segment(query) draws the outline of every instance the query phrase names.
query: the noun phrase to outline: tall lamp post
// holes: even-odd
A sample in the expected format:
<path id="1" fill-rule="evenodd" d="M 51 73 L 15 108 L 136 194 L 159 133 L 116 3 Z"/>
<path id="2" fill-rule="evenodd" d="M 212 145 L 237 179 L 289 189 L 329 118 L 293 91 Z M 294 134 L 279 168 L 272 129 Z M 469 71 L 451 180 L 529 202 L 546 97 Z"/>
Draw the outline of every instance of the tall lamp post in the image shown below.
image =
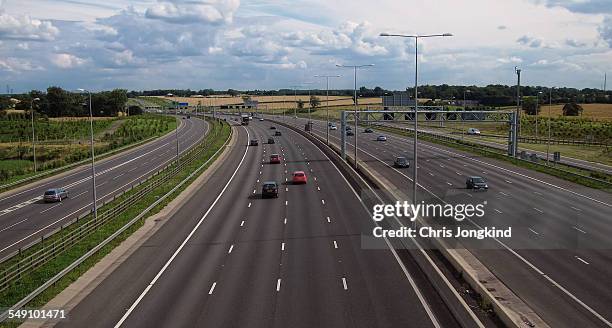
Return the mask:
<path id="1" fill-rule="evenodd" d="M 337 67 L 346 68 L 353 68 L 354 72 L 354 125 L 355 129 L 354 134 L 354 166 L 356 170 L 358 167 L 357 155 L 358 145 L 357 140 L 358 128 L 358 117 L 357 110 L 358 105 L 356 87 L 357 89 L 357 69 L 362 68 L 374 66 L 374 64 L 356 65 L 342 65 L 336 64 Z M 342 134 L 346 133 L 346 131 L 341 131 Z"/>
<path id="2" fill-rule="evenodd" d="M 415 89 L 414 124 L 414 145 L 413 182 L 413 202 L 416 206 L 417 202 L 417 185 L 418 187 L 417 176 L 418 158 L 417 154 L 418 148 L 417 144 L 418 140 L 417 132 L 418 124 L 418 90 L 417 92 L 418 84 L 418 41 L 420 38 L 443 37 L 447 37 L 454 36 L 450 33 L 439 34 L 419 35 L 409 35 L 397 34 L 381 33 L 380 36 L 383 37 L 392 37 L 413 38 L 415 41 Z"/>
<path id="3" fill-rule="evenodd" d="M 461 130 L 462 128 L 461 135 L 463 141 L 464 139 L 465 132 L 465 128 L 463 124 L 463 115 L 464 113 L 461 113 Z M 466 110 L 466 95 L 467 93 L 471 93 L 471 90 L 467 89 L 468 90 L 464 90 L 464 94 L 463 111 L 465 112 Z"/>
<path id="4" fill-rule="evenodd" d="M 535 122 L 535 126 L 536 144 L 538 141 L 538 119 L 540 103 L 540 95 L 542 95 L 542 91 L 539 91 L 537 95 L 536 114 Z"/>
<path id="5" fill-rule="evenodd" d="M 82 88 L 77 90 L 83 93 L 87 93 L 89 98 L 89 104 L 90 126 L 90 135 L 91 155 L 92 157 L 91 166 L 92 185 L 93 191 L 93 206 L 94 220 L 97 220 L 97 197 L 95 177 L 96 177 L 95 164 L 94 138 L 93 129 L 93 122 L 92 103 L 92 99 L 91 92 Z"/>
<path id="6" fill-rule="evenodd" d="M 34 167 L 34 171 L 36 174 L 37 170 L 36 154 L 35 143 L 35 136 L 34 115 L 34 102 L 37 102 L 41 100 L 38 98 L 33 98 L 31 101 L 31 107 L 30 105 L 31 113 L 31 117 L 32 137 L 33 159 Z"/>
<path id="7" fill-rule="evenodd" d="M 294 86 L 290 86 L 294 91 L 294 100 L 295 104 L 294 113 L 294 118 L 298 117 L 297 116 L 297 108 L 298 104 L 297 99 L 297 88 L 301 87 L 299 86 L 301 85 L 292 85 Z"/>
<path id="8" fill-rule="evenodd" d="M 550 149 L 551 129 L 551 120 L 552 114 L 551 116 L 552 100 L 552 92 L 553 88 L 551 87 L 549 90 L 549 103 L 548 118 L 548 122 L 547 126 L 548 130 L 547 145 L 547 149 L 546 162 L 548 166 L 549 164 L 549 155 Z"/>
<path id="9" fill-rule="evenodd" d="M 313 77 L 325 78 L 326 80 L 326 119 L 327 123 L 326 134 L 326 142 L 328 146 L 329 144 L 329 127 L 330 123 L 329 116 L 329 78 L 337 78 L 342 77 L 339 75 L 316 75 Z"/>

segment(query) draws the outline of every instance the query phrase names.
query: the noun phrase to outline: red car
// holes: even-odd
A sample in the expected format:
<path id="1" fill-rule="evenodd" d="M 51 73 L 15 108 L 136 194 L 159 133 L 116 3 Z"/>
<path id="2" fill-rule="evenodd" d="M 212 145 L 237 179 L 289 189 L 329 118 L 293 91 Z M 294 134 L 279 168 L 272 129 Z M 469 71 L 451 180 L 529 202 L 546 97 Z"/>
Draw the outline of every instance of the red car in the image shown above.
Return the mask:
<path id="1" fill-rule="evenodd" d="M 270 157 L 270 164 L 280 164 L 281 160 L 280 162 L 280 156 L 277 154 L 272 154 Z"/>
<path id="2" fill-rule="evenodd" d="M 293 184 L 306 184 L 307 182 L 307 178 L 306 174 L 302 171 L 295 171 L 293 174 Z"/>

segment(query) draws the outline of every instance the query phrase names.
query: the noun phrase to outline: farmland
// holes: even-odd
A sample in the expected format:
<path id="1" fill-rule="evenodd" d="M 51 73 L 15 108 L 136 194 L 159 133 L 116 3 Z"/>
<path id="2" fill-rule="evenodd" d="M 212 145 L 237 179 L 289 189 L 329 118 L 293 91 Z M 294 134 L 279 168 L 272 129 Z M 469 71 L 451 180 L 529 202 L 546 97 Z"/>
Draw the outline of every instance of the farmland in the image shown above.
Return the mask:
<path id="1" fill-rule="evenodd" d="M 90 157 L 89 132 L 89 120 L 81 118 L 58 118 L 54 119 L 35 119 L 36 141 L 36 156 L 38 172 L 52 169 L 83 160 Z M 126 146 L 145 139 L 163 134 L 176 126 L 176 119 L 169 117 L 147 115 L 118 118 L 97 118 L 94 122 L 94 133 L 96 153 L 100 155 L 120 147 Z M 31 121 L 12 115 L 2 120 L 0 132 L 0 184 L 9 183 L 34 174 L 33 152 L 31 138 Z"/>
<path id="2" fill-rule="evenodd" d="M 194 97 L 161 97 L 141 97 L 139 98 L 157 102 L 172 101 L 189 103 L 189 106 L 214 106 L 237 105 L 243 105 L 244 99 L 239 96 L 234 97 L 228 96 Z M 251 96 L 250 100 L 258 101 L 261 108 L 268 109 L 295 108 L 297 101 L 303 101 L 306 108 L 311 98 L 307 95 L 298 95 L 296 96 L 288 95 L 286 96 Z M 343 96 L 329 96 L 329 107 L 344 106 L 352 105 L 353 101 L 351 97 Z M 381 104 L 381 98 L 375 97 L 369 98 L 359 98 L 359 104 Z M 316 95 L 320 101 L 320 106 L 324 107 L 327 99 L 325 95 Z M 167 102 L 165 105 L 168 106 Z"/>

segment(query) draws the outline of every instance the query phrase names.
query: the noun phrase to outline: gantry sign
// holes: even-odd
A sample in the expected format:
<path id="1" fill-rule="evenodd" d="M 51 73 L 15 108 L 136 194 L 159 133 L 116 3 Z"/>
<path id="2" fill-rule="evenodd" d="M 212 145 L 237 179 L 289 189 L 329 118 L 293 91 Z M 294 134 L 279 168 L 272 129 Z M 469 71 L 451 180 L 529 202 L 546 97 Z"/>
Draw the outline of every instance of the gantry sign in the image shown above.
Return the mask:
<path id="1" fill-rule="evenodd" d="M 440 126 L 444 126 L 445 122 L 454 123 L 468 122 L 472 123 L 483 122 L 505 122 L 509 124 L 508 143 L 508 155 L 515 157 L 517 152 L 517 134 L 516 113 L 509 111 L 449 111 L 445 110 L 440 106 L 419 106 L 417 118 L 419 122 L 439 122 Z M 405 122 L 413 122 L 415 117 L 414 106 L 402 106 L 401 108 L 389 107 L 385 110 L 365 110 L 357 111 L 357 124 L 382 123 Z M 346 159 L 346 128 L 349 122 L 355 122 L 355 111 L 341 111 L 341 149 L 342 157 Z M 354 131 L 356 139 L 358 133 Z"/>

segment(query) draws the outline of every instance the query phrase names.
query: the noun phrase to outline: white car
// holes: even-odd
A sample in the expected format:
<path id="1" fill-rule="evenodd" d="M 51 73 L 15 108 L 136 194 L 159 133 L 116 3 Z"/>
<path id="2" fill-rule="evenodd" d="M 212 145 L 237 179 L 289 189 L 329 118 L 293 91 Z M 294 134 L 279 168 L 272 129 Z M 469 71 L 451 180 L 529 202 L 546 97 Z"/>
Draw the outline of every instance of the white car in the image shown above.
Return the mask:
<path id="1" fill-rule="evenodd" d="M 259 118 L 259 121 L 264 121 L 264 118 Z"/>
<path id="2" fill-rule="evenodd" d="M 381 135 L 377 137 L 377 141 L 387 141 L 387 137 L 383 135 Z"/>
<path id="3" fill-rule="evenodd" d="M 337 130 L 337 126 L 335 125 L 330 125 L 329 129 L 330 127 L 330 130 Z"/>
<path id="4" fill-rule="evenodd" d="M 468 135 L 480 135 L 481 133 L 478 129 L 474 128 L 469 128 L 467 132 Z"/>

